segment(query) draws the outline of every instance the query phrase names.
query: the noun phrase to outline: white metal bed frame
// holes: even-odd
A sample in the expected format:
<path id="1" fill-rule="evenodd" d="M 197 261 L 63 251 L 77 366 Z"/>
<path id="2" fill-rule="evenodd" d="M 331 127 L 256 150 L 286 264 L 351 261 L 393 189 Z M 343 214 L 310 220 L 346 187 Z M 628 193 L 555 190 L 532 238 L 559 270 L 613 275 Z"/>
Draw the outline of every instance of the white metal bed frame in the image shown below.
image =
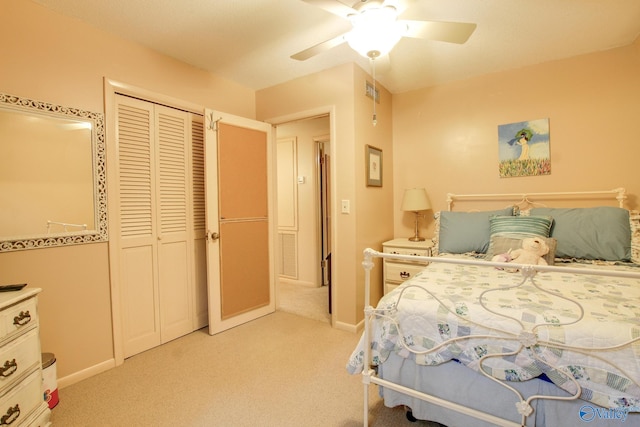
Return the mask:
<path id="1" fill-rule="evenodd" d="M 500 426 L 509 427 L 523 427 L 527 418 L 533 411 L 529 403 L 534 399 L 577 400 L 581 394 L 581 387 L 573 378 L 569 378 L 577 387 L 577 392 L 572 396 L 566 397 L 534 395 L 524 399 L 520 392 L 487 374 L 480 368 L 480 372 L 489 378 L 509 389 L 518 396 L 519 400 L 515 408 L 522 417 L 522 422 L 518 423 L 419 391 L 401 385 L 378 377 L 376 371 L 371 368 L 371 320 L 377 315 L 376 310 L 370 303 L 370 275 L 374 265 L 373 258 L 429 262 L 516 268 L 520 269 L 522 279 L 515 287 L 532 280 L 538 271 L 559 271 L 567 273 L 609 276 L 614 277 L 626 277 L 640 280 L 640 273 L 625 271 L 615 271 L 562 267 L 496 263 L 483 260 L 474 260 L 434 257 L 421 257 L 384 253 L 367 248 L 364 252 L 365 288 L 364 350 L 362 380 L 364 387 L 364 425 L 369 426 L 369 384 L 375 384 L 418 399 Z M 447 206 L 450 211 L 455 200 L 496 200 L 521 198 L 521 203 L 538 204 L 531 198 L 553 198 L 558 197 L 591 199 L 614 195 L 620 207 L 623 207 L 627 197 L 624 187 L 609 191 L 577 192 L 490 194 L 464 195 L 447 194 Z M 535 335 L 533 331 L 524 331 L 519 335 L 512 338 L 521 342 L 520 350 L 531 345 L 530 339 Z M 627 345 L 640 340 L 636 338 L 623 345 Z M 579 303 L 575 302 L 578 307 L 583 308 Z M 404 345 L 407 350 L 412 350 Z"/>
<path id="2" fill-rule="evenodd" d="M 525 193 L 513 193 L 461 194 L 447 193 L 447 209 L 451 211 L 455 200 L 471 200 L 475 201 L 482 200 L 491 200 L 493 201 L 506 199 L 514 201 L 520 199 L 516 204 L 525 203 L 532 205 L 540 204 L 532 200 L 534 198 L 539 198 L 546 200 L 562 198 L 562 200 L 577 199 L 598 199 L 602 198 L 606 199 L 614 195 L 620 208 L 624 208 L 625 201 L 627 197 L 625 188 L 620 187 L 612 190 L 571 192 L 547 192 Z"/>

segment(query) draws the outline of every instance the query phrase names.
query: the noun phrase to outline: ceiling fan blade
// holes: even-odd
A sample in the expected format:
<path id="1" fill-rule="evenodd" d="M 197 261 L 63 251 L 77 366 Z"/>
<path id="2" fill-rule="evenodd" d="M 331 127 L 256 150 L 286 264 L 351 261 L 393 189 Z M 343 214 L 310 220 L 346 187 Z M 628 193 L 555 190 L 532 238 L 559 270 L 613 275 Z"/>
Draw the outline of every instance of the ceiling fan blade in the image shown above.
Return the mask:
<path id="1" fill-rule="evenodd" d="M 303 0 L 304 2 L 314 6 L 318 7 L 338 16 L 345 18 L 347 18 L 349 15 L 357 13 L 356 10 L 344 4 L 337 0 Z"/>
<path id="2" fill-rule="evenodd" d="M 348 33 L 346 33 L 331 39 L 325 41 L 315 45 L 311 47 L 301 51 L 291 56 L 291 58 L 296 60 L 303 61 L 312 57 L 319 54 L 329 50 L 341 44 L 346 42 Z"/>
<path id="3" fill-rule="evenodd" d="M 400 22 L 407 24 L 407 31 L 403 36 L 415 38 L 419 38 L 461 44 L 465 43 L 474 31 L 477 25 L 473 23 L 441 22 L 431 21 L 401 20 Z"/>

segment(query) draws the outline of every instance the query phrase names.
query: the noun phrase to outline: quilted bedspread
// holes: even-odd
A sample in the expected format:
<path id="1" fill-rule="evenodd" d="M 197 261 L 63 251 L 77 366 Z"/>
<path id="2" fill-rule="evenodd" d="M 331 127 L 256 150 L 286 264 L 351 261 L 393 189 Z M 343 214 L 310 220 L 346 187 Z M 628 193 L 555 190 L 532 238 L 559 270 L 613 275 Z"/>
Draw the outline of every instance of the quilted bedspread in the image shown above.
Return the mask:
<path id="1" fill-rule="evenodd" d="M 523 381 L 543 375 L 570 394 L 607 408 L 626 407 L 633 411 L 640 411 L 640 280 L 635 279 L 573 274 L 562 272 L 539 272 L 532 278 L 486 266 L 432 263 L 424 271 L 383 297 L 376 308 L 372 328 L 372 364 L 382 364 L 392 351 L 423 365 L 434 365 L 453 360 L 501 380 Z M 364 336 L 350 358 L 347 367 L 350 373 L 363 372 Z"/>

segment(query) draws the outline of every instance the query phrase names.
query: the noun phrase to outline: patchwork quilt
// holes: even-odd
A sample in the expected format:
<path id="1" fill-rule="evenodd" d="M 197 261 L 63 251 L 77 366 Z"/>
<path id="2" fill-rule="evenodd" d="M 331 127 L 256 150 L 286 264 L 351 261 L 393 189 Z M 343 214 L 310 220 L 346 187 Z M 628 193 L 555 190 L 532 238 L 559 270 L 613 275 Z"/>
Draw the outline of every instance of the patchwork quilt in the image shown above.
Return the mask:
<path id="1" fill-rule="evenodd" d="M 372 360 L 374 365 L 383 363 L 392 351 L 421 365 L 435 365 L 455 360 L 474 370 L 504 381 L 524 381 L 541 376 L 547 378 L 569 394 L 607 408 L 625 407 L 634 412 L 640 411 L 640 280 L 559 272 L 539 272 L 531 277 L 486 266 L 432 263 L 425 270 L 383 297 L 375 310 L 376 315 L 372 321 Z M 348 361 L 347 370 L 353 374 L 363 372 L 364 336 Z"/>

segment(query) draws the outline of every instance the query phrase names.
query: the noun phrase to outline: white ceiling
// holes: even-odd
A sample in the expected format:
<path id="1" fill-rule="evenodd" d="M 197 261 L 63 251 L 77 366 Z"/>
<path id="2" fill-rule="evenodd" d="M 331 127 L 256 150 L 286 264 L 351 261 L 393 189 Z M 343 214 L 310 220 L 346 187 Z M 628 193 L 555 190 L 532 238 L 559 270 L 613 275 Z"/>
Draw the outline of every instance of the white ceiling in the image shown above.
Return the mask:
<path id="1" fill-rule="evenodd" d="M 303 62 L 290 59 L 292 54 L 348 31 L 351 27 L 348 21 L 300 0 L 32 0 L 55 11 L 78 19 L 103 30 L 134 41 L 165 54 L 256 90 L 268 87 L 302 76 L 349 62 L 356 62 L 369 71 L 369 63 L 344 44 Z M 475 76 L 626 45 L 633 42 L 640 33 L 640 0 L 406 0 L 408 6 L 401 19 L 467 22 L 476 23 L 477 28 L 468 41 L 462 45 L 426 40 L 403 38 L 391 53 L 391 68 L 382 75 L 379 71 L 375 77 L 393 94 Z M 351 0 L 340 0 L 349 5 Z"/>

